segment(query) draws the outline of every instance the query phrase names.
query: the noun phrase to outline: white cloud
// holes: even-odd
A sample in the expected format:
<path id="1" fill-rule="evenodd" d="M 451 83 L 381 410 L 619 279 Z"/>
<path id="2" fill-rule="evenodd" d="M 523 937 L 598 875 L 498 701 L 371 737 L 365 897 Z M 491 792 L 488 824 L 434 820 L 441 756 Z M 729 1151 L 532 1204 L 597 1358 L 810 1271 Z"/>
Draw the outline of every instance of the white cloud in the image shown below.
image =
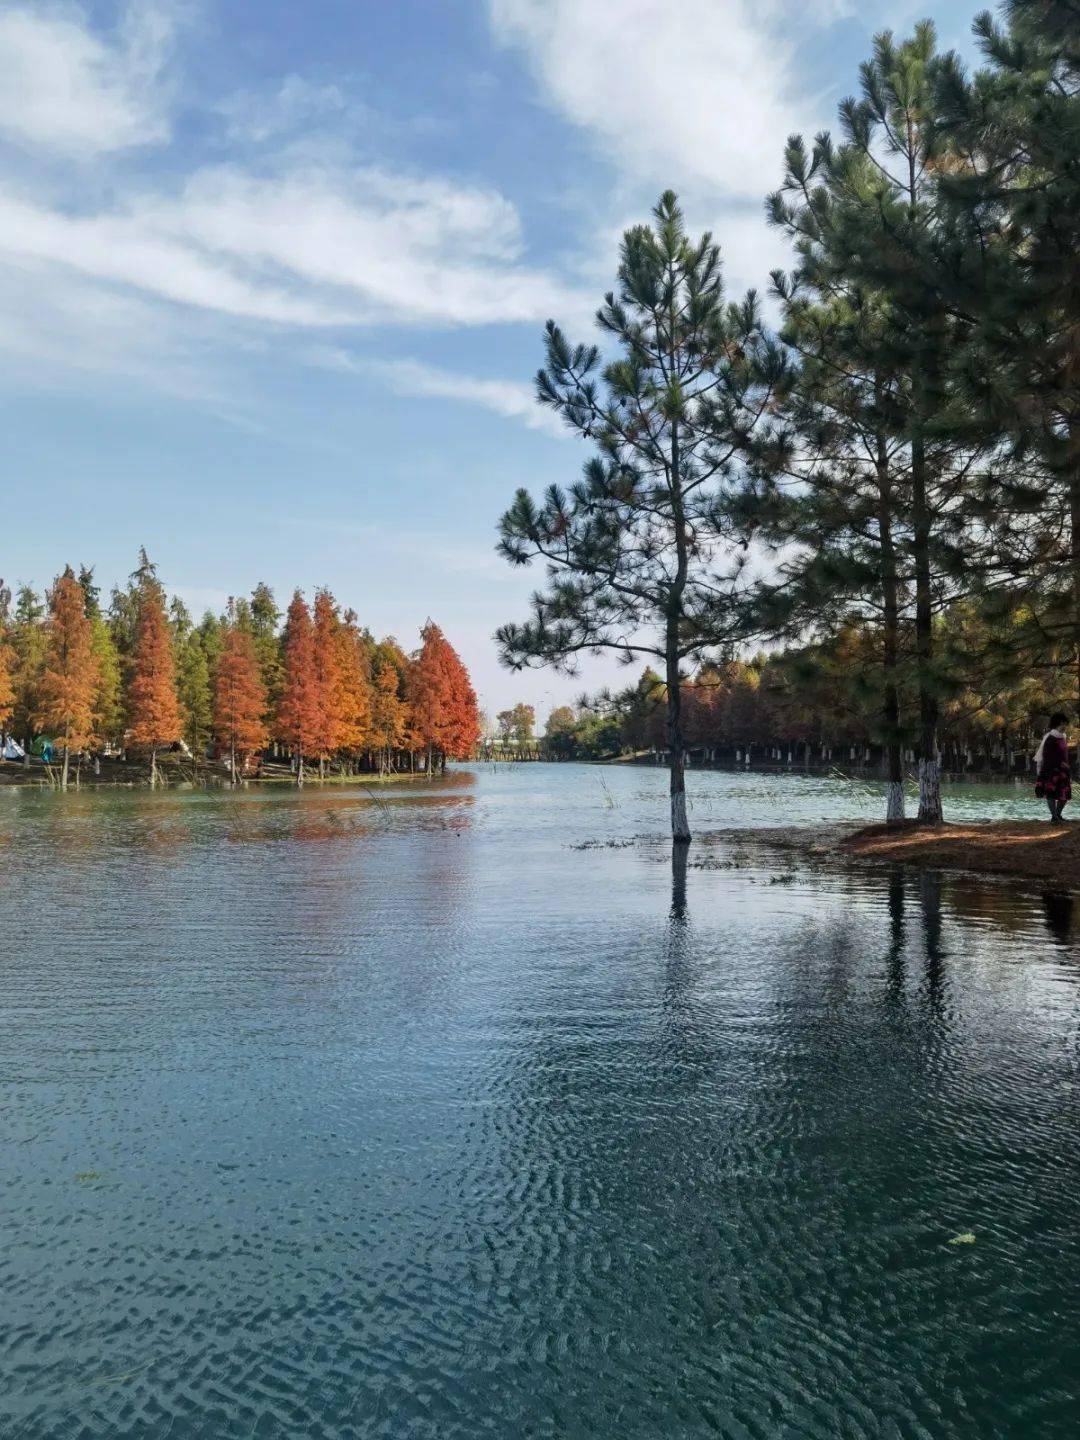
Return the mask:
<path id="1" fill-rule="evenodd" d="M 764 195 L 781 181 L 784 142 L 792 132 L 811 132 L 830 122 L 836 97 L 806 88 L 799 70 L 799 38 L 854 12 L 850 0 L 668 0 L 620 0 L 615 17 L 609 0 L 487 0 L 495 38 L 522 52 L 548 105 L 589 134 L 598 149 L 616 168 L 612 208 L 597 227 L 595 249 L 606 284 L 620 233 L 627 224 L 641 222 L 662 188 L 679 192 L 691 231 L 710 228 L 722 251 L 730 291 L 767 287 L 769 270 L 791 263 L 786 241 L 764 221 Z"/>
<path id="2" fill-rule="evenodd" d="M 152 192 L 130 194 L 124 206 L 83 215 L 36 203 L 0 186 L 0 254 L 116 283 L 159 298 L 236 317 L 302 326 L 362 325 L 388 323 L 465 326 L 540 320 L 573 301 L 553 277 L 522 262 L 518 212 L 495 190 L 436 179 L 404 177 L 373 167 L 345 171 L 309 169 L 264 177 L 231 165 L 196 172 L 176 196 Z"/>
<path id="3" fill-rule="evenodd" d="M 546 95 L 570 120 L 589 130 L 623 170 L 663 184 L 706 183 L 736 197 L 760 197 L 778 173 L 785 136 L 806 124 L 806 115 L 795 105 L 794 46 L 776 23 L 784 9 L 773 0 L 683 0 L 677 5 L 655 0 L 621 0 L 616 19 L 609 0 L 488 0 L 495 32 L 504 42 L 523 47 Z"/>
<path id="4" fill-rule="evenodd" d="M 413 396 L 454 399 L 477 405 L 508 418 L 521 419 L 527 426 L 563 438 L 569 433 L 556 414 L 537 403 L 533 385 L 509 380 L 479 378 L 455 373 L 413 361 L 404 360 L 391 363 L 388 368 L 391 384 L 401 393 Z"/>
<path id="5" fill-rule="evenodd" d="M 528 427 L 564 439 L 569 433 L 556 414 L 537 403 L 533 385 L 514 380 L 474 377 L 412 360 L 371 361 L 339 349 L 315 351 L 310 355 L 311 363 L 353 374 L 383 379 L 397 393 L 405 396 L 455 400 L 478 406 L 509 419 L 520 420 Z"/>
<path id="6" fill-rule="evenodd" d="M 107 40 L 91 30 L 84 12 L 75 5 L 6 5 L 0 12 L 0 134 L 17 143 L 76 158 L 161 141 L 168 133 L 161 76 L 174 29 L 174 12 L 148 0 L 130 6 L 115 34 Z"/>

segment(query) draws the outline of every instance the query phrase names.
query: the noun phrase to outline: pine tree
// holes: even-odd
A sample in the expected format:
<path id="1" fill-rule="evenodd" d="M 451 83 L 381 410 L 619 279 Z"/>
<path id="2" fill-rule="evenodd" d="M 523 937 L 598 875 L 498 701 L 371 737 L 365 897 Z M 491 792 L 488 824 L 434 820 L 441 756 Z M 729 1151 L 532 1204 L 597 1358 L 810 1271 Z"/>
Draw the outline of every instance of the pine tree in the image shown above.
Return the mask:
<path id="1" fill-rule="evenodd" d="M 288 609 L 284 640 L 282 692 L 277 715 L 277 726 L 282 739 L 290 746 L 295 760 L 298 787 L 303 785 L 305 758 L 315 753 L 319 738 L 321 722 L 319 684 L 316 668 L 314 634 L 311 616 L 301 592 L 297 589 Z"/>
<path id="2" fill-rule="evenodd" d="M 210 673 L 214 673 L 223 649 L 225 626 L 223 620 L 207 609 L 197 629 Z"/>
<path id="3" fill-rule="evenodd" d="M 120 662 L 108 623 L 99 608 L 95 611 L 88 610 L 92 633 L 92 646 L 96 667 L 96 682 L 93 706 L 93 725 L 95 740 L 101 745 L 118 745 L 122 741 L 124 726 L 124 713 Z M 79 576 L 85 596 L 87 588 Z"/>
<path id="4" fill-rule="evenodd" d="M 345 612 L 337 632 L 339 683 L 338 713 L 340 726 L 339 741 L 341 751 L 354 763 L 369 744 L 372 719 L 372 687 L 370 657 L 364 636 L 359 629 L 355 612 L 350 609 Z"/>
<path id="5" fill-rule="evenodd" d="M 78 582 L 83 591 L 84 596 L 85 612 L 88 618 L 92 621 L 101 617 L 100 588 L 95 582 L 94 566 L 81 565 L 78 576 Z"/>
<path id="6" fill-rule="evenodd" d="M 1013 459 L 1035 471 L 1000 490 L 994 535 L 1004 572 L 995 601 L 997 629 L 1022 613 L 1026 623 L 1015 627 L 1019 672 L 1033 663 L 1050 669 L 1060 643 L 1068 647 L 1074 687 L 1080 693 L 1080 39 L 1080 20 L 1074 0 L 1007 0 L 1004 30 L 985 12 L 974 23 L 975 37 L 989 63 L 970 80 L 953 56 L 938 69 L 938 99 L 955 152 L 969 163 L 951 166 L 940 182 L 955 233 L 941 290 L 943 302 L 973 322 L 976 332 L 964 358 L 967 389 L 989 437 L 1009 436 Z"/>
<path id="7" fill-rule="evenodd" d="M 144 573 L 139 577 L 138 616 L 131 660 L 131 678 L 127 695 L 130 740 L 134 745 L 147 749 L 150 754 L 150 786 L 155 788 L 158 780 L 157 755 L 161 747 L 173 744 L 181 738 L 181 720 L 176 691 L 175 664 L 163 590 L 143 551 L 141 555 Z"/>
<path id="8" fill-rule="evenodd" d="M 39 596 L 28 584 L 18 589 L 9 639 L 15 655 L 13 678 L 15 697 L 11 723 L 15 733 L 21 736 L 25 752 L 24 765 L 28 766 L 31 750 L 37 730 L 37 717 L 40 707 L 40 689 L 48 639 L 43 622 L 45 612 Z"/>
<path id="9" fill-rule="evenodd" d="M 47 626 L 47 650 L 40 686 L 38 724 L 56 736 L 62 750 L 61 790 L 68 789 L 71 754 L 80 752 L 89 746 L 93 737 L 93 709 L 97 678 L 97 667 L 94 656 L 92 625 L 85 612 L 85 594 L 72 569 L 68 567 L 55 583 L 49 595 L 49 618 Z"/>
<path id="10" fill-rule="evenodd" d="M 238 780 L 237 757 L 246 758 L 264 747 L 268 740 L 265 723 L 266 697 L 253 640 L 250 632 L 233 623 L 226 628 L 221 656 L 214 677 L 214 724 L 218 739 L 228 747 L 232 784 Z"/>
<path id="11" fill-rule="evenodd" d="M 740 500 L 747 529 L 779 550 L 777 573 L 755 595 L 757 627 L 778 635 L 826 637 L 860 613 L 880 623 L 880 649 L 869 670 L 880 675 L 881 732 L 888 758 L 887 819 L 898 822 L 904 815 L 901 710 L 901 625 L 913 590 L 907 543 L 910 537 L 910 469 L 904 435 L 907 375 L 891 344 L 888 296 L 845 275 L 842 257 L 830 245 L 836 204 L 848 200 L 847 191 L 836 192 L 831 147 L 821 137 L 811 160 L 800 137 L 788 141 L 783 188 L 768 199 L 770 216 L 795 242 L 799 262 L 793 273 L 773 272 L 773 290 L 785 313 L 782 339 L 794 352 L 787 383 L 773 418 L 751 445 L 749 482 Z"/>
<path id="12" fill-rule="evenodd" d="M 177 692 L 181 715 L 182 737 L 190 750 L 196 772 L 205 756 L 213 725 L 211 674 L 202 632 L 192 628 L 179 648 L 177 659 Z"/>
<path id="13" fill-rule="evenodd" d="M 780 196 L 772 202 L 775 219 L 801 229 L 811 247 L 815 283 L 825 292 L 834 281 L 848 303 L 856 292 L 868 298 L 876 310 L 872 369 L 863 379 L 885 387 L 886 405 L 869 412 L 882 437 L 901 442 L 890 463 L 906 472 L 904 487 L 891 486 L 891 501 L 904 504 L 898 516 L 910 567 L 913 596 L 914 662 L 918 690 L 919 820 L 941 822 L 938 728 L 941 697 L 948 682 L 935 655 L 935 613 L 966 573 L 973 541 L 965 499 L 983 441 L 971 434 L 961 407 L 954 406 L 953 354 L 966 343 L 968 326 L 945 307 L 930 274 L 948 239 L 947 211 L 941 196 L 940 177 L 956 160 L 943 133 L 936 89 L 940 66 L 933 24 L 924 21 L 900 44 L 888 32 L 876 36 L 872 57 L 861 67 L 862 99 L 846 99 L 839 108 L 845 142 L 836 148 L 828 135 L 818 137 L 809 158 L 800 143 L 789 147 L 787 190 L 799 193 L 801 210 L 791 210 Z"/>
<path id="14" fill-rule="evenodd" d="M 266 722 L 269 728 L 280 697 L 282 684 L 282 647 L 278 632 L 279 613 L 272 590 L 264 582 L 259 582 L 252 592 L 250 600 L 250 627 L 260 668 L 261 679 L 267 696 Z"/>
<path id="15" fill-rule="evenodd" d="M 665 663 L 672 836 L 677 845 L 690 842 L 685 790 L 685 743 L 680 706 L 682 666 L 732 636 L 735 620 L 728 603 L 738 594 L 744 552 L 730 547 L 724 512 L 731 464 L 783 373 L 783 358 L 764 336 L 754 295 L 738 306 L 724 306 L 718 249 L 709 235 L 691 242 L 674 195 L 668 192 L 654 209 L 655 227 L 639 226 L 625 232 L 615 293 L 608 294 L 597 316 L 599 327 L 622 352 L 601 370 L 597 347 L 571 347 L 553 321 L 547 327 L 547 365 L 538 375 L 538 397 L 600 451 L 585 467 L 583 479 L 566 491 L 552 485 L 539 506 L 521 489 L 500 523 L 501 553 L 513 564 L 546 561 L 550 584 L 534 598 L 531 621 L 503 626 L 496 634 L 503 663 L 513 669 L 544 663 L 570 670 L 579 654 L 611 649 L 626 662 L 643 653 Z"/>

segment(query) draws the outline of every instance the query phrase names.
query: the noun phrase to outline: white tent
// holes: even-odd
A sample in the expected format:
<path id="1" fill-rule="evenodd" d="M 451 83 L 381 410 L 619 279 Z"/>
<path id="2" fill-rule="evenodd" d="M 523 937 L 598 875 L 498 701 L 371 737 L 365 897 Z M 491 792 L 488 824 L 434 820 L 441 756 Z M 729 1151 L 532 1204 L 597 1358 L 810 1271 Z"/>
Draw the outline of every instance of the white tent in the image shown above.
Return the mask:
<path id="1" fill-rule="evenodd" d="M 0 747 L 0 759 L 11 760 L 23 760 L 25 753 L 23 748 L 13 737 L 9 736 L 4 738 Z"/>

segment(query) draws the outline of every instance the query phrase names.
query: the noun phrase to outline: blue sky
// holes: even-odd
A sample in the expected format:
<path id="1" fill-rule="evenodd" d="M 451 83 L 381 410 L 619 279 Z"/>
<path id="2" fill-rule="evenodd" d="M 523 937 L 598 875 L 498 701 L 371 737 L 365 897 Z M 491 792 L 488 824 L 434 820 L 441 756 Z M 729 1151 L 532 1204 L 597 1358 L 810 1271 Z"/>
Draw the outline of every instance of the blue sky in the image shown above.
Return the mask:
<path id="1" fill-rule="evenodd" d="M 498 622 L 523 615 L 538 574 L 511 570 L 493 554 L 495 521 L 516 488 L 572 479 L 586 455 L 531 400 L 543 322 L 551 314 L 582 339 L 612 273 L 619 230 L 644 216 L 662 188 L 677 188 L 694 229 L 712 227 L 723 248 L 730 291 L 763 285 L 785 250 L 762 221 L 761 195 L 776 184 L 784 136 L 829 125 L 876 28 L 906 29 L 924 9 L 872 0 L 311 0 L 150 0 L 7 4 L 0 8 L 0 401 L 7 476 L 0 572 L 9 582 L 48 582 L 65 563 L 94 563 L 105 587 L 127 575 L 144 543 L 168 585 L 198 611 L 267 579 L 284 605 L 294 586 L 327 585 L 373 629 L 411 647 L 426 615 L 439 621 L 472 670 L 484 706 L 493 711 L 521 697 L 545 710 L 616 674 L 614 667 L 585 660 L 579 679 L 500 672 L 489 636 Z M 950 3 L 933 10 L 944 43 L 966 48 L 970 9 Z"/>

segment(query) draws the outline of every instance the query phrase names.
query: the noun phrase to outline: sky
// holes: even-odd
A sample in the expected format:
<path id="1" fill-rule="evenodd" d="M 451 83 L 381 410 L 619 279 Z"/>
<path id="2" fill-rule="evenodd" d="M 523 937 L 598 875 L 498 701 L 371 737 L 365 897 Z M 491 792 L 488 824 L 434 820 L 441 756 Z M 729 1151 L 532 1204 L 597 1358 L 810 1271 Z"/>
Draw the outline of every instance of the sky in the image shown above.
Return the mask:
<path id="1" fill-rule="evenodd" d="M 166 586 L 198 613 L 267 580 L 284 608 L 293 589 L 327 586 L 377 635 L 392 634 L 408 649 L 430 615 L 462 654 L 489 713 L 521 700 L 545 712 L 597 685 L 630 679 L 614 665 L 586 658 L 577 677 L 501 670 L 491 636 L 497 624 L 525 616 L 542 571 L 513 569 L 494 553 L 496 523 L 517 488 L 573 481 L 588 452 L 532 399 L 544 321 L 554 316 L 573 338 L 594 339 L 591 316 L 613 277 L 621 229 L 646 218 L 662 189 L 677 190 L 692 230 L 712 229 L 721 246 L 730 295 L 767 287 L 769 269 L 788 262 L 783 241 L 764 224 L 762 196 L 779 182 L 785 136 L 830 127 L 878 28 L 905 30 L 926 11 L 898 0 L 311 0 L 5 1 L 0 10 L 0 407 L 7 488 L 0 525 L 0 576 L 46 585 L 67 564 L 92 564 L 105 589 L 128 575 L 145 544 Z M 932 8 L 943 44 L 968 51 L 971 7 L 949 0 Z"/>

